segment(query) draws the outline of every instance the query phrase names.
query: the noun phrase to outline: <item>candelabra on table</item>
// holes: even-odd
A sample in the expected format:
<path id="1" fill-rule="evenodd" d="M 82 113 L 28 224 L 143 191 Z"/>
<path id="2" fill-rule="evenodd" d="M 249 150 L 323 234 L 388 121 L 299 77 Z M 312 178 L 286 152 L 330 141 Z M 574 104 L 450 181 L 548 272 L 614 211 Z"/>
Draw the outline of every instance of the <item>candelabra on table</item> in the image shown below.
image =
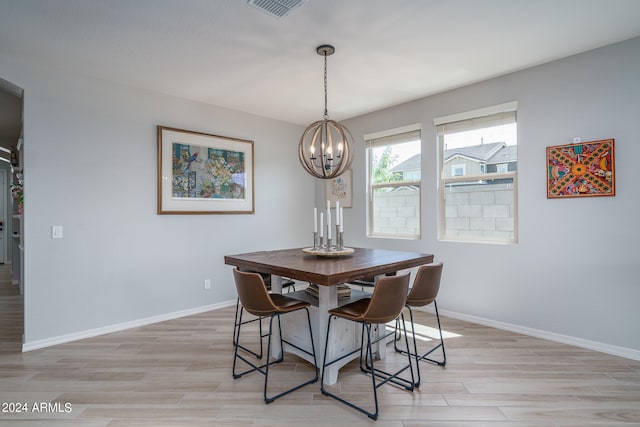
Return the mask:
<path id="1" fill-rule="evenodd" d="M 341 209 L 336 201 L 335 246 L 333 241 L 331 231 L 332 231 L 330 202 L 327 200 L 326 224 L 323 223 L 323 212 L 320 213 L 320 223 L 319 228 L 317 222 L 318 216 L 317 208 L 314 208 L 314 214 L 313 247 L 303 249 L 303 253 L 314 254 L 318 256 L 327 256 L 327 257 L 353 254 L 355 249 L 344 247 L 344 240 L 343 225 L 344 221 Z M 326 245 L 325 242 L 325 234 L 326 236 Z"/>

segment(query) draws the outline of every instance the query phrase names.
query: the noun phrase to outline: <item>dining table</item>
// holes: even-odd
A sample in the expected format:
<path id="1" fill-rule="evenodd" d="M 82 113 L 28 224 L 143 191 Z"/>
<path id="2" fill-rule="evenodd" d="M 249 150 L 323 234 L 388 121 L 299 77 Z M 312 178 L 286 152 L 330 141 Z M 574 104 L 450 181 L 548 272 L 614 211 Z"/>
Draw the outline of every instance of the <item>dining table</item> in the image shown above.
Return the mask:
<path id="1" fill-rule="evenodd" d="M 318 366 L 321 367 L 325 351 L 325 343 L 328 343 L 327 356 L 329 360 L 335 359 L 337 355 L 345 354 L 359 347 L 361 338 L 361 327 L 351 322 L 332 321 L 331 333 L 327 340 L 327 330 L 329 318 L 328 310 L 372 295 L 351 287 L 346 295 L 342 289 L 339 293 L 339 285 L 370 277 L 377 278 L 433 262 L 434 255 L 422 253 L 370 248 L 352 248 L 347 254 L 309 253 L 309 248 L 288 248 L 290 249 L 269 250 L 224 256 L 225 264 L 234 266 L 241 270 L 262 273 L 271 275 L 271 292 L 281 293 L 283 278 L 309 283 L 317 292 L 302 290 L 286 293 L 290 297 L 309 302 L 313 337 Z M 303 347 L 310 348 L 311 344 L 304 312 L 290 313 L 282 322 L 282 333 L 286 339 Z M 345 359 L 340 364 L 334 364 L 327 368 L 324 379 L 326 385 L 334 385 L 337 381 L 339 369 L 358 355 Z M 285 344 L 284 349 L 277 345 L 272 346 L 272 356 L 279 358 L 283 351 L 293 353 L 313 363 L 312 357 Z M 377 349 L 377 357 L 385 358 L 385 345 L 379 345 Z M 384 325 L 378 325 L 378 335 L 384 331 Z M 280 339 L 274 339 L 275 344 Z"/>

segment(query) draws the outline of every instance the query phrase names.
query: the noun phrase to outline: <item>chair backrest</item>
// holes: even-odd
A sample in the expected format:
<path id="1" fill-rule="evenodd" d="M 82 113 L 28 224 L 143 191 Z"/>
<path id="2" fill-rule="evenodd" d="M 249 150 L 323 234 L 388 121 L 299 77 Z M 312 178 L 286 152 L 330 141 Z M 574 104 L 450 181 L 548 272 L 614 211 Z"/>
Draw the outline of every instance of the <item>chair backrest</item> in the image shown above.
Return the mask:
<path id="1" fill-rule="evenodd" d="M 254 315 L 259 316 L 269 315 L 276 311 L 277 308 L 270 297 L 266 286 L 262 277 L 259 273 L 249 272 L 241 272 L 236 267 L 233 271 L 235 283 L 239 299 L 245 310 Z"/>
<path id="2" fill-rule="evenodd" d="M 443 263 L 421 265 L 417 272 L 411 289 L 407 298 L 407 304 L 413 306 L 425 306 L 432 303 L 437 297 L 440 285 L 443 266 Z"/>
<path id="3" fill-rule="evenodd" d="M 375 276 L 371 275 L 373 276 L 366 276 L 360 279 L 356 280 L 357 283 L 360 284 L 363 282 L 373 285 L 375 284 Z M 385 276 L 394 276 L 398 273 L 396 272 L 389 272 L 391 273 L 386 273 Z"/>
<path id="4" fill-rule="evenodd" d="M 398 317 L 405 305 L 409 284 L 410 274 L 392 276 L 386 276 L 379 279 L 375 286 L 368 306 L 361 319 L 373 323 L 386 323 Z"/>

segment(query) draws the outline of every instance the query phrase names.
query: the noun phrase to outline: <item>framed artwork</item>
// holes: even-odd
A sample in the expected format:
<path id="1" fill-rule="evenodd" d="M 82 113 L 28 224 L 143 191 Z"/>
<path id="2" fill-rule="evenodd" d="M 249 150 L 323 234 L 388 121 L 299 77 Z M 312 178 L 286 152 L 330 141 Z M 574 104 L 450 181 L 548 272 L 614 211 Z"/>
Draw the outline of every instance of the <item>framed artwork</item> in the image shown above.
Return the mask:
<path id="1" fill-rule="evenodd" d="M 325 184 L 326 188 L 326 199 L 330 201 L 335 207 L 335 202 L 339 201 L 341 206 L 345 208 L 352 208 L 352 170 L 349 169 L 341 175 L 332 179 L 326 180 Z"/>
<path id="2" fill-rule="evenodd" d="M 547 147 L 546 151 L 547 165 L 547 198 L 585 197 L 592 196 L 615 196 L 615 188 L 614 139 L 603 140 L 556 146 Z"/>
<path id="3" fill-rule="evenodd" d="M 157 214 L 254 214 L 253 141 L 244 140 L 166 127 L 158 125 L 158 187 Z"/>

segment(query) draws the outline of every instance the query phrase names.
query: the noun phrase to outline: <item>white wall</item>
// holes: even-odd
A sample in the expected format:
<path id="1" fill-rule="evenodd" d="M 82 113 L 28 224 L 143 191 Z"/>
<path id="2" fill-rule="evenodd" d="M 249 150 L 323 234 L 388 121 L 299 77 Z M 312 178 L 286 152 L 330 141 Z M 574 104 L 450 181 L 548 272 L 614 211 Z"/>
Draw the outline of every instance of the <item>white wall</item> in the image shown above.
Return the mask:
<path id="1" fill-rule="evenodd" d="M 640 111 L 640 38 L 346 121 L 357 142 L 354 170 L 354 208 L 345 210 L 347 245 L 432 252 L 446 264 L 439 304 L 446 311 L 640 352 L 639 315 L 640 285 L 636 268 L 640 263 L 638 213 L 640 202 L 637 121 Z M 142 91 L 45 68 L 7 55 L 0 57 L 0 77 L 25 89 L 25 329 L 27 346 L 124 323 L 231 301 L 235 297 L 230 268 L 222 263 L 224 254 L 306 245 L 313 181 L 297 164 L 296 145 L 302 128 L 245 114 Z M 437 241 L 437 203 L 436 139 L 433 118 L 514 100 L 518 101 L 519 149 L 519 244 L 496 245 L 443 242 Z M 156 216 L 156 124 L 255 140 L 256 215 Z M 366 238 L 364 134 L 421 122 L 423 127 L 423 153 L 422 240 L 411 241 Z M 545 186 L 545 146 L 570 143 L 574 135 L 586 140 L 616 138 L 616 197 L 561 200 L 547 200 Z M 64 239 L 51 240 L 51 225 L 64 225 Z M 323 206 L 324 182 L 316 181 L 316 206 Z M 201 289 L 205 278 L 213 279 L 211 291 Z"/>
<path id="2" fill-rule="evenodd" d="M 223 264 L 224 255 L 271 248 L 303 246 L 308 227 L 306 214 L 313 202 L 313 180 L 298 165 L 296 145 L 303 129 L 298 126 L 139 90 L 127 88 L 75 74 L 46 69 L 16 58 L 0 56 L 0 76 L 24 89 L 25 205 L 25 335 L 27 348 L 142 319 L 235 301 L 235 292 L 230 267 Z M 156 128 L 161 125 L 251 140 L 255 142 L 255 215 L 156 215 Z M 63 225 L 64 239 L 51 239 L 51 225 Z M 203 279 L 212 279 L 212 290 L 203 290 Z"/>
<path id="3" fill-rule="evenodd" d="M 640 226 L 638 222 L 640 207 L 640 184 L 638 124 L 640 113 L 640 42 L 638 38 L 583 54 L 345 121 L 355 138 L 357 150 L 353 166 L 354 208 L 345 210 L 345 243 L 351 246 L 378 247 L 432 253 L 446 264 L 438 303 L 441 309 L 486 321 L 576 341 L 580 344 L 598 344 L 640 357 L 640 280 L 638 270 L 640 263 Z M 436 135 L 433 118 L 503 103 L 518 101 L 518 138 L 519 244 L 507 245 L 442 242 L 437 239 L 437 167 Z M 364 134 L 422 122 L 423 156 L 422 239 L 413 241 L 366 238 L 365 209 L 366 196 Z M 545 146 L 571 143 L 575 135 L 584 141 L 615 138 L 617 196 L 559 200 L 547 200 L 545 184 Z M 317 203 L 324 198 L 324 188 L 316 185 Z"/>

